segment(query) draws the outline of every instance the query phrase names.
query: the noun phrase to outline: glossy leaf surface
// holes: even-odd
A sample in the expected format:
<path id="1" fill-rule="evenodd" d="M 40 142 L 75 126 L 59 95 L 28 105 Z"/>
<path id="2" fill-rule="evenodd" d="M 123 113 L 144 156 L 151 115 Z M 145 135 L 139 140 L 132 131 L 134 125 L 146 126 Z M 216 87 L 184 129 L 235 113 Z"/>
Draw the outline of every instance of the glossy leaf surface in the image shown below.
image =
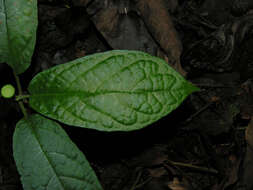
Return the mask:
<path id="1" fill-rule="evenodd" d="M 0 63 L 5 62 L 12 67 L 14 71 L 18 74 L 22 73 L 29 67 L 34 49 L 36 37 L 37 21 L 37 0 L 0 0 Z"/>
<path id="2" fill-rule="evenodd" d="M 13 146 L 14 158 L 20 175 L 24 190 L 30 190 L 34 189 L 39 190 L 68 190 L 72 189 L 77 190 L 102 190 L 97 178 L 85 157 L 79 150 L 77 147 L 70 139 L 61 127 L 55 122 L 47 119 L 39 115 L 33 115 L 28 117 L 28 119 L 22 119 L 17 123 L 13 139 Z"/>
<path id="3" fill-rule="evenodd" d="M 197 89 L 169 66 L 166 62 L 158 58 L 142 52 L 122 50 L 116 50 L 95 54 L 78 59 L 68 63 L 56 66 L 40 73 L 31 80 L 28 89 L 31 95 L 29 102 L 31 107 L 44 115 L 70 125 L 106 131 L 128 131 L 142 128 L 166 115 L 176 108 L 188 95 Z"/>

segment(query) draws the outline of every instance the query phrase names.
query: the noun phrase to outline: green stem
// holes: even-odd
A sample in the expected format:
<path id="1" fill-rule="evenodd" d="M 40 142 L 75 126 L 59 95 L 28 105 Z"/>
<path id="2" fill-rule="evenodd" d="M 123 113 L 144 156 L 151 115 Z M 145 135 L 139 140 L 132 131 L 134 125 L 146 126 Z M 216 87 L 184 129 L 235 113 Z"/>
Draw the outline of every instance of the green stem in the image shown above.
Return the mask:
<path id="1" fill-rule="evenodd" d="M 23 114 L 25 118 L 27 118 L 27 114 L 26 110 L 22 101 L 18 101 L 18 103 Z"/>
<path id="2" fill-rule="evenodd" d="M 15 72 L 14 73 L 13 71 L 16 82 L 18 90 L 18 95 L 22 95 L 22 90 L 20 80 L 18 76 Z"/>
<path id="3" fill-rule="evenodd" d="M 14 72 L 13 71 L 16 82 L 18 90 L 18 96 L 24 96 L 26 95 L 22 95 L 22 90 L 20 81 L 18 75 Z M 18 101 L 19 106 L 25 118 L 27 118 L 27 114 L 28 115 L 26 110 L 22 101 Z"/>
<path id="4" fill-rule="evenodd" d="M 30 95 L 26 95 L 22 94 L 24 95 L 20 94 L 22 95 L 17 95 L 15 99 L 17 101 L 19 101 L 30 97 Z"/>

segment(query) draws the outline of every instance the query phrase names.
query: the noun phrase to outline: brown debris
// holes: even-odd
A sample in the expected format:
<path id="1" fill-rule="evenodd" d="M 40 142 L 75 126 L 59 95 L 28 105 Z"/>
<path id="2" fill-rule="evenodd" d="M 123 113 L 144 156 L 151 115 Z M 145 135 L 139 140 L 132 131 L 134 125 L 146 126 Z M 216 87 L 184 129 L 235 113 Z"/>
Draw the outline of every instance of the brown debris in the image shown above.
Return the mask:
<path id="1" fill-rule="evenodd" d="M 91 0 L 73 0 L 73 4 L 76 6 L 87 6 L 88 4 Z"/>
<path id="2" fill-rule="evenodd" d="M 97 29 L 102 33 L 105 38 L 110 37 L 115 37 L 117 29 L 118 21 L 118 16 L 119 18 L 118 12 L 116 7 L 109 7 L 108 9 L 104 9 L 97 13 L 94 18 L 93 20 L 96 25 Z"/>
<path id="3" fill-rule="evenodd" d="M 166 53 L 170 58 L 169 62 L 175 64 L 171 65 L 179 72 L 183 75 L 187 74 L 186 73 L 182 68 L 180 64 L 180 58 L 182 51 L 182 45 L 176 30 L 175 30 L 171 17 L 168 12 L 166 8 L 163 0 L 139 0 L 137 4 L 137 8 L 139 11 L 147 27 L 161 47 Z"/>
<path id="4" fill-rule="evenodd" d="M 191 189 L 185 180 L 181 182 L 176 176 L 173 180 L 174 181 L 169 182 L 168 187 L 172 190 L 189 190 Z"/>
<path id="5" fill-rule="evenodd" d="M 252 115 L 251 120 L 245 132 L 245 138 L 249 146 L 253 149 L 253 117 Z"/>

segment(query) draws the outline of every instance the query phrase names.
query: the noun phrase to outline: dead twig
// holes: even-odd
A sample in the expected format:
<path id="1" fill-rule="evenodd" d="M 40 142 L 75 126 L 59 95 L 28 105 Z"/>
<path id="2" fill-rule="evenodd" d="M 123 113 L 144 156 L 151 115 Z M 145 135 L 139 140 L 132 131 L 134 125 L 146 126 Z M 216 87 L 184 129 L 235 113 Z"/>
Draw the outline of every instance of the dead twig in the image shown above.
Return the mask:
<path id="1" fill-rule="evenodd" d="M 140 188 L 152 179 L 152 177 L 148 177 L 147 179 L 140 183 L 141 178 L 142 174 L 142 170 L 139 170 L 136 178 L 135 181 L 130 189 L 130 190 L 134 190 Z"/>
<path id="2" fill-rule="evenodd" d="M 212 168 L 203 167 L 190 164 L 186 163 L 177 162 L 169 160 L 166 160 L 167 163 L 163 163 L 164 167 L 168 169 L 169 169 L 168 164 L 175 166 L 190 168 L 196 170 L 209 173 L 214 174 L 218 174 L 218 171 Z"/>
<path id="3" fill-rule="evenodd" d="M 211 102 L 207 104 L 200 109 L 196 112 L 193 114 L 187 119 L 185 120 L 187 121 L 183 122 L 183 124 L 187 124 L 189 122 L 194 118 L 204 111 L 205 110 L 214 103 L 212 102 Z"/>

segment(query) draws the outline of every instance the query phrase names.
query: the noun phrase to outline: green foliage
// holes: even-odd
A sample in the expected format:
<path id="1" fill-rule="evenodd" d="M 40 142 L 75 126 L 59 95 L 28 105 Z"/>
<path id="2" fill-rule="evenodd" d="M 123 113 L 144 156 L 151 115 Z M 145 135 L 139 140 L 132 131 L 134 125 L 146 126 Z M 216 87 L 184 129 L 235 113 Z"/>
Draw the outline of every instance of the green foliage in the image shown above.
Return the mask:
<path id="1" fill-rule="evenodd" d="M 5 62 L 12 67 L 16 74 L 19 74 L 25 71 L 29 67 L 35 44 L 36 37 L 37 19 L 37 0 L 0 0 L 0 63 Z"/>
<path id="2" fill-rule="evenodd" d="M 13 69 L 20 95 L 16 98 L 25 117 L 17 123 L 13 138 L 13 149 L 14 157 L 24 190 L 40 190 L 44 189 L 51 190 L 67 190 L 71 189 L 80 190 L 103 190 L 94 172 L 85 157 L 58 124 L 39 115 L 27 115 L 25 108 L 21 99 L 29 96 L 29 105 L 34 109 L 44 115 L 70 125 L 106 131 L 128 131 L 140 129 L 154 122 L 174 110 L 190 94 L 198 89 L 173 70 L 165 61 L 142 52 L 122 50 L 95 54 L 81 58 L 65 64 L 59 65 L 36 75 L 30 83 L 28 88 L 30 95 L 23 95 L 17 74 L 21 74 L 29 67 L 35 44 L 37 23 L 37 0 L 0 0 L 0 62 L 7 62 Z M 15 89 L 8 85 L 1 89 L 2 96 L 9 98 L 14 94 Z"/>
<path id="3" fill-rule="evenodd" d="M 72 142 L 63 129 L 55 122 L 47 119 L 37 114 L 29 116 L 27 119 L 22 119 L 17 123 L 13 139 L 13 147 L 14 157 L 18 170 L 21 175 L 21 180 L 25 190 L 30 190 L 34 189 L 38 190 L 42 189 L 55 190 L 68 190 L 72 189 L 79 190 L 103 190 L 96 176 L 85 157 L 79 150 L 76 145 Z"/>
<path id="4" fill-rule="evenodd" d="M 56 66 L 36 75 L 30 83 L 28 89 L 31 95 L 29 101 L 31 107 L 42 114 L 49 117 L 73 126 L 77 126 L 105 131 L 128 131 L 142 128 L 166 115 L 176 108 L 188 95 L 197 90 L 197 88 L 187 81 L 164 61 L 158 58 L 142 52 L 122 50 L 116 50 L 95 54 L 78 59 L 68 63 Z"/>

